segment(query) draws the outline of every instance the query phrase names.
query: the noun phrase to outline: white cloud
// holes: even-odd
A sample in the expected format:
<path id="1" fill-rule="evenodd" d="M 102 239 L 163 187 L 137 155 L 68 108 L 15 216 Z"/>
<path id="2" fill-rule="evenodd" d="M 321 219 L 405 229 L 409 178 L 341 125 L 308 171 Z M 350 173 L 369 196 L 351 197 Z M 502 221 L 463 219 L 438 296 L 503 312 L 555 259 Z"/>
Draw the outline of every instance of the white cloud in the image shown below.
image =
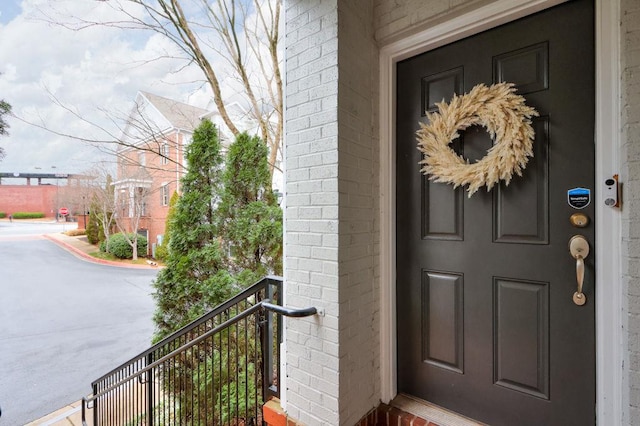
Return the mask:
<path id="1" fill-rule="evenodd" d="M 46 21 L 72 15 L 89 21 L 113 19 L 115 12 L 108 2 L 80 0 L 21 0 L 22 12 L 9 21 L 0 18 L 0 97 L 12 105 L 14 113 L 24 121 L 35 123 L 58 132 L 89 138 L 106 139 L 108 135 L 74 116 L 57 103 L 63 104 L 80 115 L 117 133 L 105 111 L 113 115 L 125 116 L 131 107 L 137 91 L 143 90 L 203 107 L 207 105 L 209 95 L 200 70 L 195 67 L 182 68 L 184 63 L 168 57 L 176 55 L 175 46 L 165 38 L 154 33 L 94 26 L 76 32 Z M 58 172 L 80 172 L 89 168 L 92 162 L 102 155 L 96 148 L 80 141 L 62 137 L 10 117 L 10 136 L 0 137 L 0 144 L 8 155 L 0 163 L 0 172 L 27 172 L 39 167 L 44 171 L 55 165 Z"/>

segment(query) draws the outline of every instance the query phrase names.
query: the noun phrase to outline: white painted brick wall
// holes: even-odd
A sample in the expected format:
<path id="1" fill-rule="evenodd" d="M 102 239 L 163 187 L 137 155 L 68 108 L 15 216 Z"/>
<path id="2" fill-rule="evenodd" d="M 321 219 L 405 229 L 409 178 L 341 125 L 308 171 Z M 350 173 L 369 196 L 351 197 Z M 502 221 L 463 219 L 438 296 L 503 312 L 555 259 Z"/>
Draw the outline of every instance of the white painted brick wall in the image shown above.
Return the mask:
<path id="1" fill-rule="evenodd" d="M 379 298 L 378 279 L 374 274 L 378 262 L 375 250 L 375 232 L 377 217 L 378 148 L 376 115 L 377 107 L 377 87 L 378 51 L 374 41 L 373 22 L 373 3 L 369 0 L 339 1 L 339 90 L 338 103 L 340 224 L 339 234 L 340 286 L 339 290 L 340 340 L 340 424 L 353 425 L 378 404 L 380 399 L 379 344 Z"/>
<path id="2" fill-rule="evenodd" d="M 429 26 L 447 20 L 451 14 L 457 15 L 470 8 L 475 8 L 492 1 L 488 0 L 431 0 L 427 1 L 421 0 L 375 0 L 375 38 L 382 44 L 398 39 L 412 32 L 416 32 Z"/>
<path id="3" fill-rule="evenodd" d="M 640 425 L 640 2 L 632 0 L 622 0 L 621 5 L 621 26 L 622 112 L 621 122 L 623 130 L 621 160 L 623 164 L 622 177 L 624 184 L 624 201 L 622 234 L 623 242 L 623 267 L 624 281 L 628 289 L 628 350 L 629 416 L 629 425 Z"/>
<path id="4" fill-rule="evenodd" d="M 290 416 L 306 424 L 352 425 L 379 403 L 379 311 L 376 246 L 378 144 L 375 130 L 377 51 L 373 35 L 373 5 L 369 0 L 345 1 L 302 0 L 286 2 L 286 214 L 285 257 L 286 303 L 291 306 L 317 306 L 325 308 L 325 316 L 321 318 L 287 320 L 286 410 Z"/>
<path id="5" fill-rule="evenodd" d="M 286 289 L 285 300 L 287 305 L 296 307 L 317 306 L 325 309 L 326 316 L 322 318 L 291 319 L 286 322 L 286 409 L 290 416 L 307 425 L 339 425 L 339 331 L 338 286 L 339 282 L 338 251 L 338 166 L 337 97 L 338 93 L 337 34 L 337 1 L 312 1 L 286 1 L 286 36 L 286 128 L 285 145 L 286 153 L 285 272 Z"/>
<path id="6" fill-rule="evenodd" d="M 485 3 L 489 0 L 385 0 L 365 1 L 287 0 L 286 5 L 286 99 L 287 107 L 286 162 L 287 192 L 285 254 L 286 302 L 292 306 L 318 305 L 327 309 L 325 318 L 287 321 L 287 408 L 289 415 L 308 425 L 353 424 L 376 403 L 379 392 L 379 269 L 376 257 L 379 252 L 378 198 L 378 144 L 376 130 L 377 62 L 374 38 L 381 45 Z M 640 426 L 640 8 L 638 0 L 621 0 L 622 86 L 623 117 L 622 178 L 625 184 L 623 268 L 628 289 L 630 424 Z"/>

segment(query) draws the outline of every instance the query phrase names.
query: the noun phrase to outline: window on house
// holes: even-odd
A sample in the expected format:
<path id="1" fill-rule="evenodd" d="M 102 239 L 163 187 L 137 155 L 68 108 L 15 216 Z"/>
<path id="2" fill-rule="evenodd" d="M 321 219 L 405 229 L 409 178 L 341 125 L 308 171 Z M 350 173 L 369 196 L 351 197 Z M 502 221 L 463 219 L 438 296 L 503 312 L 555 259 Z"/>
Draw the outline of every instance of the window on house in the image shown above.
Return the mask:
<path id="1" fill-rule="evenodd" d="M 161 187 L 161 205 L 166 207 L 169 203 L 169 185 L 164 183 Z"/>
<path id="2" fill-rule="evenodd" d="M 138 154 L 138 162 L 140 166 L 146 166 L 146 163 L 145 152 L 141 152 L 139 153 Z"/>
<path id="3" fill-rule="evenodd" d="M 165 143 L 165 144 L 162 145 L 161 152 L 161 164 L 164 165 L 168 164 L 169 152 L 169 145 Z"/>

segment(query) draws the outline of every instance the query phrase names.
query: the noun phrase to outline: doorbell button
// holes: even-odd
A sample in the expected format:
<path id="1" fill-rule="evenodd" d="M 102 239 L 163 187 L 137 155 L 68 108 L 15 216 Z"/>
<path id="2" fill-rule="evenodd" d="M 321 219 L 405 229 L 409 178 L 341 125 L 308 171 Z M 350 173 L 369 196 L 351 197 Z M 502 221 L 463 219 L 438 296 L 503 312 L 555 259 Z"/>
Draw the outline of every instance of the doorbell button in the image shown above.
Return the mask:
<path id="1" fill-rule="evenodd" d="M 618 207 L 618 183 L 615 175 L 613 178 L 607 178 L 604 182 L 603 196 L 605 205 L 611 207 Z"/>

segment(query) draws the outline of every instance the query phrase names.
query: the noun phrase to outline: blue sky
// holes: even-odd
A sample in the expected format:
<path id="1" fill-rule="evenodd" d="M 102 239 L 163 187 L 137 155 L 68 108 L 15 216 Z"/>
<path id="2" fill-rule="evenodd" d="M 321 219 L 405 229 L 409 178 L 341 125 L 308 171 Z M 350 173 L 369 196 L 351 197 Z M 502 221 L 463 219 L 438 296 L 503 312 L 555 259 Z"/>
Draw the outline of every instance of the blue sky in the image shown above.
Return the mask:
<path id="1" fill-rule="evenodd" d="M 4 24 L 10 21 L 16 17 L 20 12 L 20 1 L 16 0 L 3 0 L 2 4 L 0 4 L 0 24 Z"/>
<path id="2" fill-rule="evenodd" d="M 175 48 L 165 38 L 146 32 L 135 32 L 95 25 L 87 30 L 73 31 L 51 23 L 51 17 L 75 14 L 83 19 L 96 21 L 113 17 L 112 5 L 121 0 L 105 2 L 90 0 L 0 0 L 0 98 L 10 103 L 17 118 L 9 117 L 10 135 L 0 137 L 0 146 L 4 148 L 6 156 L 0 163 L 0 172 L 31 172 L 55 169 L 61 173 L 81 173 L 91 168 L 93 164 L 106 158 L 94 145 L 58 134 L 66 134 L 93 140 L 112 140 L 119 135 L 118 127 L 112 122 L 124 119 L 132 107 L 137 91 L 146 91 L 205 108 L 211 99 L 200 70 L 194 67 L 181 68 L 183 64 L 171 59 L 154 60 Z"/>

